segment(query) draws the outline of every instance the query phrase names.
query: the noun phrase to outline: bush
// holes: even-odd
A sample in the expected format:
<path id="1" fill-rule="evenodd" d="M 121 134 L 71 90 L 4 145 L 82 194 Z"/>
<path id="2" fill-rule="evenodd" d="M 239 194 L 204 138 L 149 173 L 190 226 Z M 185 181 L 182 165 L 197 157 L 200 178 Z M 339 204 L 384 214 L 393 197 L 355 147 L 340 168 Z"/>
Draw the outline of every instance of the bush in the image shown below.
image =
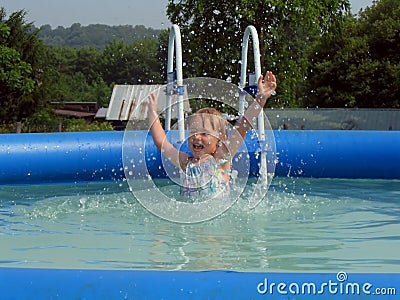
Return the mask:
<path id="1" fill-rule="evenodd" d="M 55 115 L 53 111 L 49 109 L 39 111 L 30 117 L 25 119 L 25 120 L 22 124 L 22 132 L 53 132 L 58 131 L 58 127 L 61 120 Z"/>
<path id="2" fill-rule="evenodd" d="M 33 116 L 26 119 L 22 122 L 21 131 L 23 133 L 53 132 L 57 132 L 64 131 L 69 132 L 92 131 L 110 131 L 114 130 L 112 124 L 108 122 L 100 122 L 96 121 L 89 123 L 83 119 L 77 119 L 63 118 L 58 116 L 54 114 L 52 110 L 43 110 L 34 114 Z M 16 133 L 16 126 L 13 124 L 8 124 L 4 123 L 0 125 L 0 133 Z"/>
<path id="3" fill-rule="evenodd" d="M 114 130 L 113 126 L 110 123 L 106 122 L 98 122 L 96 121 L 90 124 L 88 124 L 85 120 L 81 119 L 68 119 L 66 122 L 64 131 L 69 132 L 90 131 L 110 131 Z"/>
<path id="4" fill-rule="evenodd" d="M 15 125 L 7 124 L 0 124 L 0 134 L 7 133 L 15 133 L 16 131 Z"/>

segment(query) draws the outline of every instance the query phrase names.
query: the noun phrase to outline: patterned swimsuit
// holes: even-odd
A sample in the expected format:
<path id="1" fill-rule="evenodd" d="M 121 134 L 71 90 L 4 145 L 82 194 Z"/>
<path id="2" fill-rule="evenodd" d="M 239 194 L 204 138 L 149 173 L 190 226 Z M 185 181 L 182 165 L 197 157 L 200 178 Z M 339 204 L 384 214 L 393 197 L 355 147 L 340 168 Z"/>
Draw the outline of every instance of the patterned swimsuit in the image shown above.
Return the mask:
<path id="1" fill-rule="evenodd" d="M 223 160 L 218 164 L 215 160 L 213 156 L 209 155 L 206 160 L 199 164 L 195 164 L 190 160 L 184 172 L 181 172 L 181 195 L 188 197 L 198 197 L 214 195 L 218 195 L 224 192 L 229 191 L 229 183 L 224 179 L 223 172 L 225 172 L 220 170 L 221 165 L 227 161 Z"/>

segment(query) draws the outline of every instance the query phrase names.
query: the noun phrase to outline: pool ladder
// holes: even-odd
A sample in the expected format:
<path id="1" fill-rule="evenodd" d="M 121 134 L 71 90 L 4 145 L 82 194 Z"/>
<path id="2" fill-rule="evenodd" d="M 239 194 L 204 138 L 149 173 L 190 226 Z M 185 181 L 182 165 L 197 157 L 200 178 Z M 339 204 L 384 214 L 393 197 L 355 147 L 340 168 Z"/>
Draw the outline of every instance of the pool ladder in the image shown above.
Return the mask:
<path id="1" fill-rule="evenodd" d="M 170 131 L 171 125 L 171 101 L 173 95 L 177 95 L 178 111 L 178 120 L 179 142 L 185 142 L 184 111 L 183 98 L 184 93 L 182 63 L 182 50 L 180 29 L 178 25 L 172 25 L 169 37 L 167 69 L 166 109 L 165 118 L 165 129 Z M 258 34 L 255 26 L 248 26 L 244 33 L 242 44 L 242 57 L 240 81 L 239 89 L 244 90 L 246 86 L 247 67 L 248 44 L 251 36 L 253 41 L 254 66 L 255 72 L 253 77 L 249 75 L 249 85 L 255 85 L 254 90 L 257 90 L 256 84 L 258 79 L 261 75 L 260 51 Z M 261 109 L 257 122 L 258 137 L 261 145 L 259 179 L 261 184 L 268 184 L 267 155 L 266 139 L 264 121 L 264 113 Z M 244 114 L 246 97 L 246 93 L 239 93 L 239 117 Z M 175 71 L 174 68 L 174 55 L 175 57 Z"/>

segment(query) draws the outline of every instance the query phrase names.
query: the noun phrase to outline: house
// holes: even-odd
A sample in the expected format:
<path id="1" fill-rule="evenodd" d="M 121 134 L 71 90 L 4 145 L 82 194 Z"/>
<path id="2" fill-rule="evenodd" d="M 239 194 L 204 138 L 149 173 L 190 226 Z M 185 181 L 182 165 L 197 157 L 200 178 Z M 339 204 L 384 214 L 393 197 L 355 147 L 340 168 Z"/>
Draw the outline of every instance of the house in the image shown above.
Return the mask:
<path id="1" fill-rule="evenodd" d="M 82 118 L 89 122 L 93 121 L 98 110 L 98 104 L 95 102 L 50 102 L 50 105 L 53 107 L 55 114 L 62 116 L 73 117 L 78 118 Z"/>

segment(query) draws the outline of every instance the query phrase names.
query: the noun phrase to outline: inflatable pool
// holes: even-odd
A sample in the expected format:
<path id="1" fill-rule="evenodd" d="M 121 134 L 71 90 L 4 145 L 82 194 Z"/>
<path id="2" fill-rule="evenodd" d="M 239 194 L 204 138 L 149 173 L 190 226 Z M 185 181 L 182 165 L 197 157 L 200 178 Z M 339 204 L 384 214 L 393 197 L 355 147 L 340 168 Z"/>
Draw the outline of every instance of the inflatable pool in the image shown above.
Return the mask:
<path id="1" fill-rule="evenodd" d="M 395 299 L 400 278 L 391 274 L 348 274 L 344 272 L 319 274 L 239 272 L 209 270 L 205 271 L 97 270 L 82 269 L 2 268 L 0 272 L 0 288 L 3 299 L 234 299 L 252 299 L 313 298 L 317 295 L 327 298 L 333 295 L 343 298 L 354 296 L 385 295 L 387 299 Z M 236 155 L 246 154 L 248 161 L 246 176 L 258 177 L 260 165 L 273 164 L 275 177 L 347 178 L 354 179 L 400 179 L 400 131 L 297 131 L 273 131 L 275 148 L 265 147 L 269 141 L 262 138 L 254 140 L 250 132 L 244 142 L 244 150 Z M 70 183 L 126 180 L 123 152 L 125 132 L 88 132 L 84 133 L 18 134 L 0 134 L 0 185 L 35 185 L 57 183 Z M 157 179 L 165 178 L 167 173 L 163 167 L 160 153 L 152 143 L 147 131 L 136 131 L 134 140 L 130 140 L 132 161 L 150 158 L 146 166 L 151 177 Z M 174 25 L 171 29 L 168 53 L 168 68 L 169 77 L 168 84 L 175 80 L 179 90 L 183 84 L 181 52 L 179 27 Z M 247 47 L 249 37 L 253 36 L 253 45 L 259 45 L 256 29 L 250 26 L 246 31 L 242 51 L 241 88 L 245 88 L 246 79 Z M 254 47 L 255 77 L 261 74 L 258 49 Z M 169 130 L 170 105 L 167 105 L 166 123 Z M 173 67 L 174 50 L 176 50 L 176 68 Z M 5 235 L 11 230 L 5 223 Z M 183 111 L 181 106 L 178 113 L 183 119 Z M 238 110 L 240 114 L 244 106 L 243 101 Z M 263 128 L 264 123 L 261 119 L 258 128 Z M 84 205 L 84 199 L 78 199 L 79 204 Z M 179 134 L 183 134 L 183 128 L 179 128 Z M 5 209 L 7 216 L 13 215 Z M 255 226 L 249 232 L 253 235 Z M 12 227 L 12 235 L 17 234 Z M 58 245 L 54 248 L 65 248 Z M 147 148 L 143 155 L 143 147 Z M 12 205 L 18 205 L 11 200 Z"/>
<path id="2" fill-rule="evenodd" d="M 122 180 L 124 176 L 122 157 L 122 147 L 124 132 L 88 132 L 83 133 L 10 134 L 0 135 L 0 184 L 39 184 L 37 183 L 111 180 Z M 400 179 L 400 132 L 393 131 L 274 131 L 277 161 L 274 176 L 287 177 L 339 178 L 394 179 Z M 255 176 L 258 172 L 258 144 L 254 144 L 248 135 L 245 142 L 250 156 L 250 175 Z M 153 153 L 157 160 L 153 162 L 154 166 L 159 166 L 160 153 L 149 140 L 146 145 L 148 151 Z M 162 169 L 155 167 L 149 173 L 156 178 L 161 178 L 166 175 Z M 146 138 L 147 132 L 143 131 L 143 139 L 137 141 L 138 145 L 142 145 Z"/>

